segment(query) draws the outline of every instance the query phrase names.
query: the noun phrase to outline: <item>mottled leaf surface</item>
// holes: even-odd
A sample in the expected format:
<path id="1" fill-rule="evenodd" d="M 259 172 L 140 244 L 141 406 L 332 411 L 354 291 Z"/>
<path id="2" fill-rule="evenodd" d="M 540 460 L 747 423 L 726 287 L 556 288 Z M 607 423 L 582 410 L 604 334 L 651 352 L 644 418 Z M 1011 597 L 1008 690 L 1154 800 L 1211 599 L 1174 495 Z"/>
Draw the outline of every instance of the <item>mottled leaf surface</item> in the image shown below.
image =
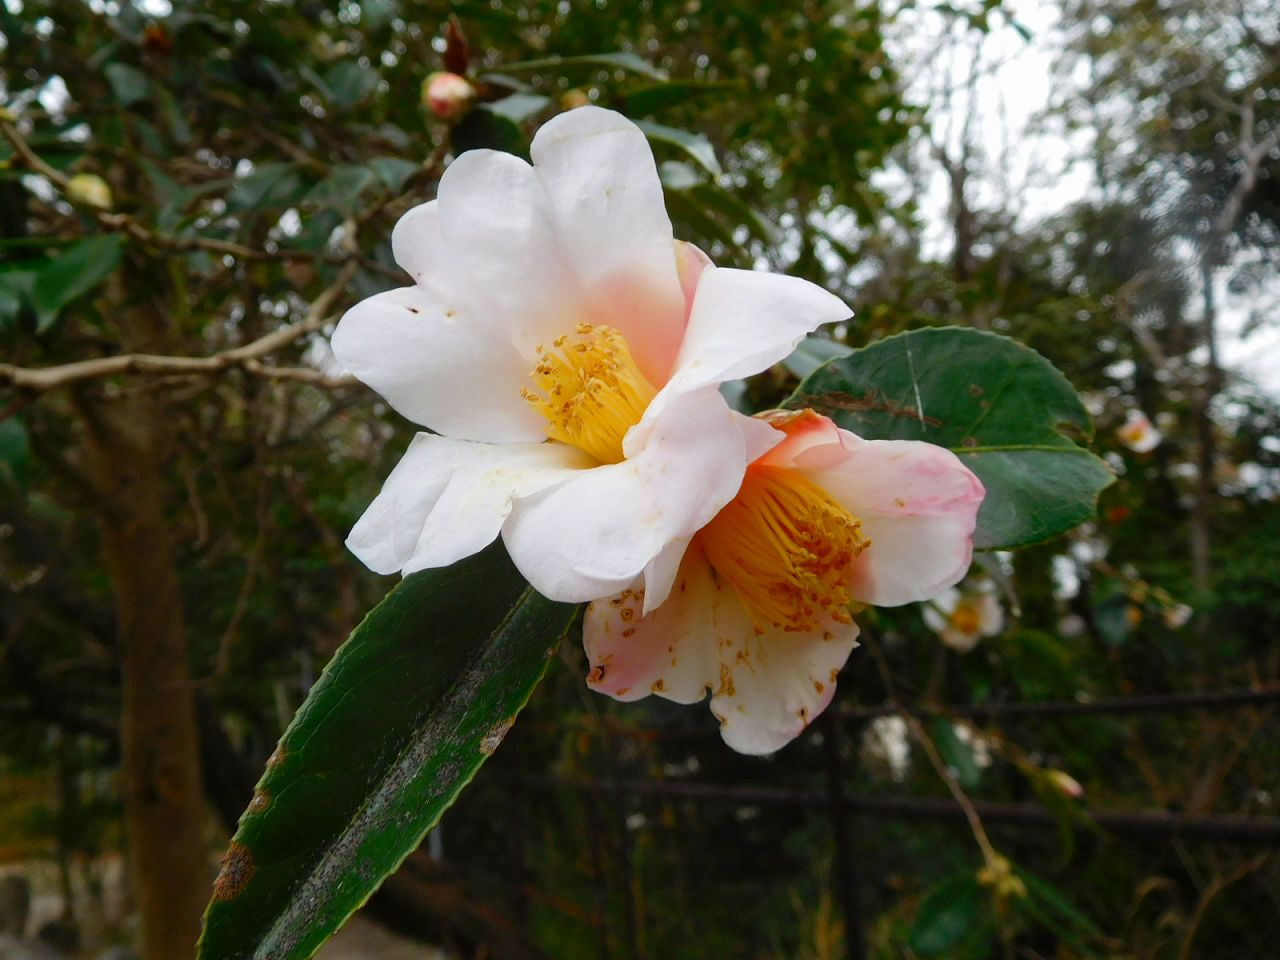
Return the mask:
<path id="1" fill-rule="evenodd" d="M 280 741 L 226 854 L 208 911 L 199 951 L 201 960 L 308 958 L 379 885 L 419 843 L 498 744 L 544 672 L 550 656 L 575 613 L 573 606 L 549 602 L 528 588 L 499 545 L 446 569 L 426 571 L 407 577 L 365 618 L 335 655 Z"/>

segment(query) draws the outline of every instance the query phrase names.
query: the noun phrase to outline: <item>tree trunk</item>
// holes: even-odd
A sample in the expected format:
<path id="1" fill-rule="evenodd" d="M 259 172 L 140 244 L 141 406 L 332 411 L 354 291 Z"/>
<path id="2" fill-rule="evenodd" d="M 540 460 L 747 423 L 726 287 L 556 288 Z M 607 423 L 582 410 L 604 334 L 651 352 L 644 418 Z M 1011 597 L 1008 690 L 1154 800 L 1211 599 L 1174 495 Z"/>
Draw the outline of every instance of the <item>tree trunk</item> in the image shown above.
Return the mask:
<path id="1" fill-rule="evenodd" d="M 175 551 L 164 509 L 163 467 L 167 445 L 163 405 L 152 394 L 137 393 L 122 399 L 95 398 L 78 404 L 85 423 L 86 464 L 101 495 L 100 518 L 105 564 L 111 578 L 116 608 L 122 678 L 121 738 L 123 790 L 134 894 L 140 916 L 141 949 L 144 960 L 191 960 L 199 933 L 203 907 L 209 895 L 212 873 L 207 855 L 197 728 Z"/>

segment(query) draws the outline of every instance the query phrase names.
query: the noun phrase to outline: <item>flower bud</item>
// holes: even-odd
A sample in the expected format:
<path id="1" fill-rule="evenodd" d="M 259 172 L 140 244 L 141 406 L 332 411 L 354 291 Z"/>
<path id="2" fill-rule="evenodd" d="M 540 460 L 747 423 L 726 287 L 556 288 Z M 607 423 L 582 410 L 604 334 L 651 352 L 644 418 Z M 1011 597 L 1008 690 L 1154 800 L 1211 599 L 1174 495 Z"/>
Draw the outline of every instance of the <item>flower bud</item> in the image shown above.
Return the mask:
<path id="1" fill-rule="evenodd" d="M 109 211 L 113 205 L 112 191 L 107 183 L 97 174 L 81 173 L 70 178 L 65 191 L 67 198 L 76 205 L 94 207 Z"/>
<path id="2" fill-rule="evenodd" d="M 442 120 L 450 121 L 458 118 L 468 111 L 476 96 L 475 88 L 463 77 L 455 73 L 445 72 L 436 72 L 429 75 L 423 83 L 421 95 L 422 102 L 434 114 Z"/>
<path id="3" fill-rule="evenodd" d="M 1045 775 L 1054 788 L 1064 795 L 1073 799 L 1083 798 L 1084 790 L 1081 784 L 1070 775 L 1064 771 L 1056 769 L 1050 769 Z"/>

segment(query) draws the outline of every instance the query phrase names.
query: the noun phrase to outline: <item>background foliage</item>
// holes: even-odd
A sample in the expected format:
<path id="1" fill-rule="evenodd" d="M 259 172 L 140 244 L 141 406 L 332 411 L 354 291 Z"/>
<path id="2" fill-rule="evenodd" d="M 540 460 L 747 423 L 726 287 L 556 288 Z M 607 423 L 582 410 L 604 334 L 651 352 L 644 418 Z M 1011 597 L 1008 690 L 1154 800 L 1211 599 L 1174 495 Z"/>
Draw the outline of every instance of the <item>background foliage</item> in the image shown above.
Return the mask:
<path id="1" fill-rule="evenodd" d="M 162 778 L 198 817 L 166 825 L 206 899 L 214 863 L 282 729 L 334 649 L 389 587 L 346 554 L 341 539 L 403 449 L 412 429 L 327 365 L 322 322 L 357 298 L 398 283 L 387 242 L 396 215 L 431 194 L 447 152 L 485 144 L 521 151 L 537 122 L 587 97 L 648 123 L 677 230 L 723 263 L 769 265 L 822 282 L 856 306 L 857 318 L 833 335 L 854 347 L 917 326 L 962 325 L 1009 334 L 1049 357 L 1084 394 L 1117 480 L 1095 521 L 1070 538 L 980 561 L 1002 590 L 1007 629 L 963 657 L 941 645 L 914 609 L 881 611 L 870 624 L 895 690 L 865 650 L 854 654 L 829 721 L 769 761 L 724 750 L 705 711 L 607 702 L 583 688 L 584 659 L 572 633 L 520 723 L 434 837 L 367 907 L 375 921 L 468 957 L 828 957 L 865 945 L 871 956 L 1266 956 L 1280 912 L 1274 845 L 1277 724 L 1266 703 L 1215 711 L 965 718 L 972 705 L 1083 700 L 1248 688 L 1274 691 L 1280 669 L 1280 446 L 1274 395 L 1223 368 L 1221 320 L 1229 294 L 1253 303 L 1252 324 L 1272 325 L 1280 211 L 1280 41 L 1265 3 L 1063 2 L 1062 91 L 1051 108 L 1097 185 L 1087 198 L 1047 217 L 1026 216 L 1015 193 L 977 189 L 1001 164 L 972 134 L 947 139 L 937 104 L 909 103 L 905 82 L 946 50 L 895 63 L 884 41 L 943 20 L 945 42 L 961 49 L 1026 28 L 990 1 L 935 9 L 822 0 L 771 8 L 749 3 L 186 3 L 12 2 L 0 9 L 5 138 L 0 140 L 0 711 L 0 856 L 23 873 L 46 861 L 70 903 L 86 948 L 133 936 L 129 910 L 106 910 L 100 867 L 122 853 L 146 862 L 125 811 L 147 760 L 126 748 L 133 731 L 182 727 L 145 706 L 191 705 L 191 741 L 162 740 L 188 759 Z M 946 799 L 948 789 L 895 716 L 872 716 L 893 692 L 904 702 L 954 705 L 924 723 L 941 759 L 976 800 L 1038 804 L 1049 820 L 989 821 L 992 843 L 1017 866 L 1027 896 L 999 896 L 962 821 L 903 817 L 919 799 Z M 1228 843 L 1097 828 L 1085 809 L 1247 815 L 1272 829 Z M 463 67 L 452 13 L 470 42 L 466 69 L 485 102 L 453 128 L 423 110 L 418 90 L 430 70 Z M 216 359 L 200 371 L 141 365 L 50 386 L 21 372 L 130 353 Z M 938 217 L 881 172 L 918 185 L 941 169 L 949 188 L 945 245 L 928 242 Z M 796 359 L 746 384 L 739 401 L 754 408 L 780 403 L 797 383 Z M 1149 454 L 1130 451 L 1114 435 L 1130 408 L 1155 417 L 1165 437 Z M 831 819 L 823 807 L 832 785 L 895 814 Z M 251 358 L 225 354 L 294 322 L 308 331 Z M 1056 788 L 1052 771 L 1066 771 L 1085 788 L 1082 802 Z M 82 174 L 103 178 L 110 208 L 94 207 Z M 141 871 L 157 896 L 180 882 Z M 781 803 L 761 786 L 799 794 Z"/>

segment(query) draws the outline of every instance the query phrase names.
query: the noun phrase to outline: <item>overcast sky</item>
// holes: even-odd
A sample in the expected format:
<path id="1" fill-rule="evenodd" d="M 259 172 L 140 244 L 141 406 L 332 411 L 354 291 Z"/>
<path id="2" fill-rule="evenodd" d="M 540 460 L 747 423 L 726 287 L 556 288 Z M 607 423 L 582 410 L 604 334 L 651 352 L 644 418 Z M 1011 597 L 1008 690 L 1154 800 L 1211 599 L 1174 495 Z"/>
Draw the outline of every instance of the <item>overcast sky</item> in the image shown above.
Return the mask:
<path id="1" fill-rule="evenodd" d="M 1069 136 L 1060 122 L 1046 116 L 1052 92 L 1052 66 L 1060 45 L 1059 4 L 1054 0 L 1006 0 L 1003 7 L 1031 36 L 1025 39 L 1006 19 L 996 16 L 978 51 L 979 72 L 971 138 L 981 152 L 970 201 L 978 209 L 1013 209 L 1023 229 L 1089 196 L 1095 185 L 1091 165 L 1072 161 L 1086 154 L 1090 133 L 1081 130 Z M 917 8 L 901 16 L 887 40 L 890 54 L 902 67 L 909 101 L 930 107 L 936 137 L 957 154 L 969 105 L 968 85 L 977 35 L 949 17 Z M 1280 302 L 1280 278 L 1243 298 L 1226 290 L 1224 274 L 1219 292 L 1223 361 L 1235 373 L 1264 387 L 1272 396 L 1280 396 L 1280 326 L 1274 305 Z M 929 224 L 924 239 L 925 253 L 938 257 L 950 251 L 949 188 L 944 171 L 935 163 L 920 204 Z M 1266 318 L 1248 336 L 1242 334 L 1256 313 Z"/>

